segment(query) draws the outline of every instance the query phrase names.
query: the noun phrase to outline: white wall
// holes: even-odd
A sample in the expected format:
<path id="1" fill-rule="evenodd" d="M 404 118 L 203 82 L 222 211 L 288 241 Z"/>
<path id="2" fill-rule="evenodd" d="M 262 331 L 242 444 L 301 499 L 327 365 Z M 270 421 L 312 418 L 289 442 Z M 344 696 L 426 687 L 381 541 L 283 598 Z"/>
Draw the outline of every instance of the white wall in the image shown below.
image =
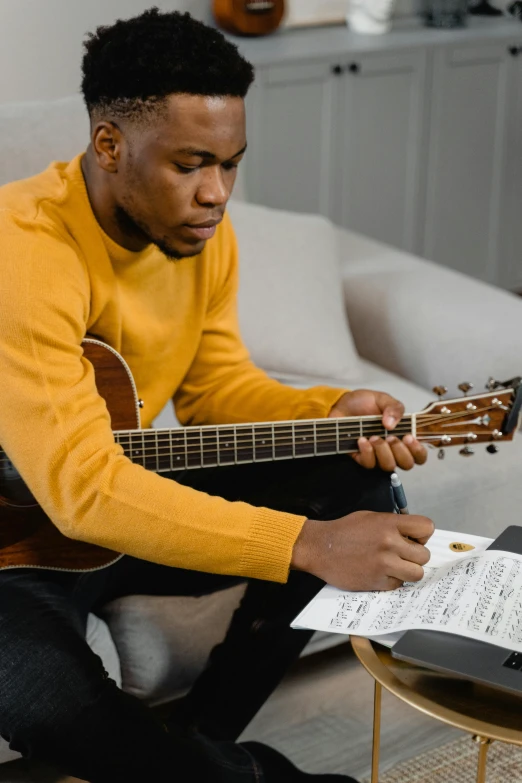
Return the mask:
<path id="1" fill-rule="evenodd" d="M 80 65 L 83 53 L 82 43 L 86 33 L 94 31 L 97 26 L 112 23 L 119 18 L 129 18 L 154 5 L 165 11 L 174 10 L 190 11 L 194 16 L 205 21 L 211 21 L 211 0 L 0 0 L 0 102 L 59 98 L 78 92 L 81 80 Z M 416 0 L 396 0 L 396 14 L 413 13 Z"/>
<path id="2" fill-rule="evenodd" d="M 198 18 L 208 20 L 210 16 L 210 0 L 0 0 L 0 102 L 57 98 L 78 92 L 81 79 L 80 65 L 82 57 L 82 44 L 85 34 L 100 25 L 113 23 L 117 18 L 128 18 L 156 5 L 163 11 L 176 10 L 189 11 Z"/>

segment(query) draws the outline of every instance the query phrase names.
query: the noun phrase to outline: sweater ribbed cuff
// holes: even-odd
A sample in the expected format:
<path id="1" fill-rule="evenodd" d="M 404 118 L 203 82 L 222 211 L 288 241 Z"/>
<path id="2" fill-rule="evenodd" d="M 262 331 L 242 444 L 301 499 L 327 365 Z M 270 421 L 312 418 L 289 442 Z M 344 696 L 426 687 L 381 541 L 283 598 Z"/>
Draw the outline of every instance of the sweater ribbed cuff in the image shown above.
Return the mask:
<path id="1" fill-rule="evenodd" d="M 288 578 L 294 544 L 304 524 L 306 517 L 276 511 L 265 508 L 255 508 L 249 537 L 245 544 L 240 565 L 240 573 L 255 578 L 285 583 Z"/>

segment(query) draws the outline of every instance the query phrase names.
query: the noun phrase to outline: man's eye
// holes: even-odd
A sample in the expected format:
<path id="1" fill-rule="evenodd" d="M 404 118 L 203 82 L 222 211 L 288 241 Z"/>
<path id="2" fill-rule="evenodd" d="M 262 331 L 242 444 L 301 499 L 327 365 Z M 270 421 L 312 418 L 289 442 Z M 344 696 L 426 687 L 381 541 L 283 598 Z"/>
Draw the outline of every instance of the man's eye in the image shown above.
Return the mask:
<path id="1" fill-rule="evenodd" d="M 190 167 L 184 166 L 178 163 L 175 164 L 175 165 L 181 173 L 190 173 L 196 170 L 199 167 Z"/>
<path id="2" fill-rule="evenodd" d="M 223 163 L 223 168 L 227 171 L 229 171 L 237 169 L 238 165 L 237 163 L 229 162 L 225 162 L 227 163 Z"/>

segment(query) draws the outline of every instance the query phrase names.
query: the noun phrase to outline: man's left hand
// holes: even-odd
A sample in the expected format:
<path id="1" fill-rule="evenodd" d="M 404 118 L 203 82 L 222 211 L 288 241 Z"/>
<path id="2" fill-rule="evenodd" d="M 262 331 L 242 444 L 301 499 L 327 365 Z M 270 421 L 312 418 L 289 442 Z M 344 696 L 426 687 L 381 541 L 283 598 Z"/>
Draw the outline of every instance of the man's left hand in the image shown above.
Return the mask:
<path id="1" fill-rule="evenodd" d="M 388 472 L 393 472 L 396 467 L 406 470 L 413 468 L 415 464 L 424 464 L 427 459 L 427 449 L 411 435 L 407 433 L 402 440 L 394 435 L 389 435 L 384 439 L 378 436 L 372 436 L 368 439 L 363 437 L 358 439 L 359 452 L 352 455 L 353 459 L 364 468 L 372 469 L 377 466 Z M 385 430 L 392 431 L 400 421 L 404 413 L 404 405 L 386 393 L 363 389 L 344 394 L 331 410 L 328 417 L 356 417 L 368 415 L 382 415 L 382 422 Z"/>

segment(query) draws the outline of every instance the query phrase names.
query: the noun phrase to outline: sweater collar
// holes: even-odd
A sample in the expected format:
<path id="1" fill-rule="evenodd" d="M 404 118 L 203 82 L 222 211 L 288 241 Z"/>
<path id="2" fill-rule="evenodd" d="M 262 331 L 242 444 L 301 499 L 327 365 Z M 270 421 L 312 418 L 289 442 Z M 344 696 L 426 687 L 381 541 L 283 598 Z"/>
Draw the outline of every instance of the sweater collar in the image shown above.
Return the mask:
<path id="1" fill-rule="evenodd" d="M 72 159 L 67 166 L 66 171 L 68 177 L 77 190 L 85 206 L 91 214 L 99 231 L 100 236 L 111 259 L 118 263 L 126 264 L 139 262 L 146 258 L 158 249 L 152 243 L 140 251 L 132 251 L 115 242 L 103 229 L 96 219 L 89 198 L 86 184 L 81 166 L 81 162 L 85 154 L 84 152 Z"/>

